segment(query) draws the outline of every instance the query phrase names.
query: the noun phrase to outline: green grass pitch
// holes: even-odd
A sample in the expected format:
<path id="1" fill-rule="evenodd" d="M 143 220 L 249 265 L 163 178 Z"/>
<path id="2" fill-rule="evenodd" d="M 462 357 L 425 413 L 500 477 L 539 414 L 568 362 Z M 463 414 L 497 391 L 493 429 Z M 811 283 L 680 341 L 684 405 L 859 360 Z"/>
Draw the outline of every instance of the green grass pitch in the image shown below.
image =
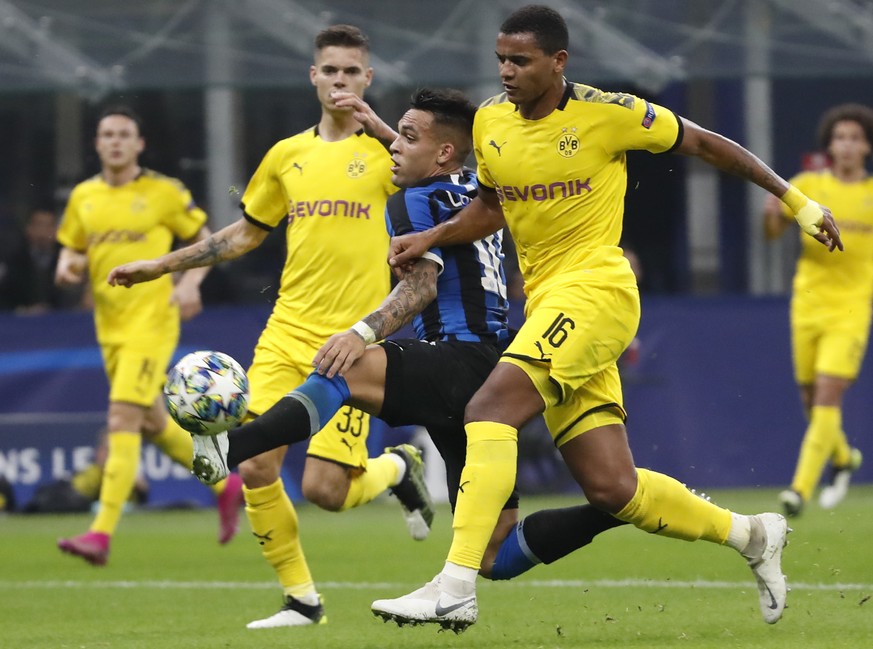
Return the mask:
<path id="1" fill-rule="evenodd" d="M 760 619 L 753 577 L 738 555 L 727 548 L 657 538 L 626 527 L 601 535 L 591 546 L 552 566 L 539 566 L 514 582 L 479 582 L 480 621 L 460 636 L 432 627 L 400 628 L 373 618 L 368 607 L 374 598 L 399 596 L 423 584 L 441 568 L 450 541 L 450 516 L 447 507 L 440 508 L 431 537 L 421 544 L 408 539 L 398 506 L 388 498 L 344 514 L 330 514 L 308 505 L 299 509 L 303 540 L 309 562 L 326 604 L 329 624 L 307 628 L 247 631 L 244 623 L 276 612 L 281 594 L 247 527 L 226 547 L 217 546 L 214 511 L 134 512 L 123 518 L 107 568 L 94 568 L 55 549 L 56 537 L 83 532 L 90 516 L 11 516 L 0 519 L 0 647 L 7 649 L 185 649 L 199 647 L 212 649 L 309 647 L 318 649 L 521 648 L 648 648 L 652 647 L 804 649 L 873 646 L 873 515 L 873 486 L 854 487 L 844 505 L 826 513 L 813 505 L 793 526 L 783 564 L 792 588 L 785 616 L 771 627 Z M 774 508 L 777 489 L 712 492 L 715 501 L 738 512 L 757 512 Z M 572 497 L 523 498 L 523 512 L 574 503 Z"/>

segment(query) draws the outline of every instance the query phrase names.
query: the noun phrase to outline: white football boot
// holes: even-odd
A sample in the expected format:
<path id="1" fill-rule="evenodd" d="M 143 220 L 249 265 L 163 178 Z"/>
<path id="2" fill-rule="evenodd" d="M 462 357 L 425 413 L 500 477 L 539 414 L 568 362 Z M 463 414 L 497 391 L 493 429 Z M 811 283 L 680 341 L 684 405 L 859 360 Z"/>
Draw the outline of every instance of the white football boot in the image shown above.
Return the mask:
<path id="1" fill-rule="evenodd" d="M 773 512 L 750 516 L 751 538 L 750 545 L 758 549 L 750 554 L 742 553 L 757 580 L 760 610 L 767 624 L 774 624 L 781 618 L 786 602 L 788 589 L 786 578 L 782 571 L 781 562 L 782 551 L 787 544 L 787 534 L 791 531 L 782 515 Z"/>
<path id="2" fill-rule="evenodd" d="M 459 634 L 478 620 L 478 609 L 474 583 L 468 583 L 446 575 L 440 574 L 421 588 L 406 595 L 395 599 L 375 600 L 371 606 L 372 612 L 385 621 L 394 621 L 398 626 L 434 623 Z"/>
<path id="3" fill-rule="evenodd" d="M 203 484 L 212 485 L 227 477 L 229 473 L 227 462 L 227 457 L 229 446 L 228 432 L 222 432 L 215 435 L 202 435 L 192 434 L 193 448 L 192 474 Z"/>
<path id="4" fill-rule="evenodd" d="M 324 610 L 322 601 L 320 596 L 316 596 L 317 600 L 315 604 L 307 604 L 292 596 L 286 594 L 283 606 L 277 613 L 267 618 L 253 621 L 245 626 L 249 629 L 259 629 L 289 627 L 326 624 L 327 620 Z"/>
<path id="5" fill-rule="evenodd" d="M 805 503 L 800 493 L 792 489 L 786 489 L 779 493 L 778 499 L 782 506 L 785 516 L 791 518 L 800 516 L 804 509 Z"/>
<path id="6" fill-rule="evenodd" d="M 414 540 L 425 540 L 430 532 L 435 513 L 435 509 L 424 476 L 424 465 L 420 450 L 410 444 L 402 444 L 398 446 L 386 448 L 385 451 L 392 453 L 400 457 L 406 465 L 406 469 L 403 479 L 396 485 L 390 488 L 390 492 L 400 501 L 409 533 Z"/>
<path id="7" fill-rule="evenodd" d="M 819 503 L 822 508 L 827 509 L 832 509 L 842 502 L 847 494 L 850 481 L 854 472 L 860 468 L 863 459 L 860 450 L 852 447 L 849 463 L 841 467 L 833 467 L 830 482 L 827 486 L 823 487 L 819 496 Z"/>

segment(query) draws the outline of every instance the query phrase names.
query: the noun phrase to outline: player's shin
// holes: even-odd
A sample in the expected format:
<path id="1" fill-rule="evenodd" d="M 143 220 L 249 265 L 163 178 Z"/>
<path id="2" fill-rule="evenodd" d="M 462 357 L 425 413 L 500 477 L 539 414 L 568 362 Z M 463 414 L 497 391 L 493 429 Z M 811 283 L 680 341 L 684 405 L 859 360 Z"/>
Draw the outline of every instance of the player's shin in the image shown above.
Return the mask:
<path id="1" fill-rule="evenodd" d="M 128 432 L 113 432 L 108 435 L 108 456 L 104 469 L 100 495 L 100 508 L 90 530 L 112 535 L 120 519 L 123 506 L 129 497 L 134 485 L 139 465 L 141 442 L 141 434 Z"/>
<path id="2" fill-rule="evenodd" d="M 280 479 L 269 486 L 254 489 L 244 488 L 247 515 L 254 535 L 261 547 L 262 554 L 273 567 L 286 594 L 299 598 L 315 592 L 312 576 L 305 559 L 299 538 L 297 514 L 285 491 L 282 481 Z"/>
<path id="3" fill-rule="evenodd" d="M 378 457 L 369 459 L 365 471 L 353 477 L 350 483 L 349 490 L 341 509 L 343 511 L 368 503 L 397 482 L 397 478 L 400 471 L 396 462 L 388 452 Z"/>
<path id="4" fill-rule="evenodd" d="M 815 406 L 811 409 L 810 422 L 804 437 L 797 467 L 792 483 L 792 489 L 800 494 L 805 503 L 809 500 L 821 477 L 825 465 L 839 440 L 842 428 L 842 420 L 840 408 L 827 406 Z"/>
<path id="5" fill-rule="evenodd" d="M 491 571 L 491 578 L 495 580 L 505 580 L 514 578 L 541 563 L 550 564 L 591 542 L 595 536 L 604 531 L 627 523 L 587 504 L 563 508 L 539 511 L 527 516 L 511 531 L 501 545 Z"/>
<path id="6" fill-rule="evenodd" d="M 344 379 L 338 376 L 329 380 L 313 372 L 304 383 L 281 399 L 272 407 L 252 421 L 229 432 L 229 447 L 227 461 L 229 469 L 236 466 L 242 461 L 276 448 L 306 440 L 320 430 L 323 425 L 328 422 L 351 394 Z"/>
<path id="7" fill-rule="evenodd" d="M 692 541 L 702 539 L 721 544 L 726 542 L 732 522 L 731 513 L 691 491 L 678 481 L 668 476 L 644 469 L 637 468 L 637 489 L 631 501 L 615 515 L 618 519 L 628 522 L 645 531 L 669 537 Z"/>
<path id="8" fill-rule="evenodd" d="M 190 433 L 181 428 L 173 419 L 168 417 L 164 430 L 157 435 L 153 436 L 150 441 L 157 446 L 169 457 L 175 462 L 185 467 L 190 470 L 192 468 L 193 446 Z"/>
<path id="9" fill-rule="evenodd" d="M 493 422 L 475 422 L 466 425 L 467 441 L 467 453 L 465 466 L 462 472 L 453 522 L 454 534 L 452 546 L 448 556 L 448 562 L 472 570 L 473 580 L 481 564 L 482 558 L 503 506 L 512 492 L 516 473 L 517 451 L 517 429 L 507 425 Z"/>

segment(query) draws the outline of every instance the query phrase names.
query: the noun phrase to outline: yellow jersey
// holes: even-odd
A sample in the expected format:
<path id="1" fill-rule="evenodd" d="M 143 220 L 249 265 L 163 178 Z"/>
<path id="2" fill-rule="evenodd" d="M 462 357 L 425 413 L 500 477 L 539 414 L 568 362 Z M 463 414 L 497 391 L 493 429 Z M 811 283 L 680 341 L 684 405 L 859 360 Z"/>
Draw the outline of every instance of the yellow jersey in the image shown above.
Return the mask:
<path id="1" fill-rule="evenodd" d="M 802 250 L 797 264 L 793 285 L 794 299 L 812 306 L 831 305 L 838 308 L 848 300 L 869 303 L 873 297 L 873 177 L 847 184 L 834 177 L 830 170 L 800 173 L 789 181 L 810 198 L 831 209 L 838 226 L 845 249 L 831 254 L 826 247 L 801 231 Z M 793 221 L 793 212 L 783 204 L 783 215 Z"/>
<path id="2" fill-rule="evenodd" d="M 94 296 L 97 339 L 102 344 L 115 344 L 133 341 L 145 337 L 178 335 L 179 323 L 178 308 L 170 303 L 173 284 L 169 275 L 128 288 L 111 287 L 106 280 L 111 269 L 127 262 L 158 257 L 170 251 L 174 238 L 185 240 L 194 237 L 208 219 L 205 212 L 196 206 L 190 193 L 180 181 L 144 168 L 137 178 L 121 186 L 113 186 L 97 175 L 77 185 L 73 190 L 64 212 L 57 239 L 64 246 L 87 254 L 90 279 Z"/>
<path id="3" fill-rule="evenodd" d="M 287 253 L 277 300 L 271 318 L 272 323 L 321 343 L 329 336 L 350 326 L 363 315 L 376 308 L 388 294 L 390 286 L 387 256 L 389 238 L 385 218 L 387 197 L 397 189 L 391 182 L 390 156 L 382 144 L 362 131 L 342 140 L 331 142 L 322 139 L 314 127 L 274 144 L 265 156 L 250 181 L 241 202 L 245 216 L 251 223 L 270 230 L 285 221 Z"/>
<path id="4" fill-rule="evenodd" d="M 475 117 L 473 135 L 480 185 L 496 191 L 516 246 L 527 293 L 532 294 L 543 283 L 566 272 L 584 272 L 589 282 L 634 283 L 633 275 L 618 246 L 621 235 L 626 183 L 626 150 L 644 149 L 654 153 L 667 151 L 680 143 L 680 122 L 671 111 L 629 94 L 604 92 L 593 87 L 567 82 L 564 96 L 556 109 L 538 121 L 525 119 L 503 93 L 482 103 Z"/>

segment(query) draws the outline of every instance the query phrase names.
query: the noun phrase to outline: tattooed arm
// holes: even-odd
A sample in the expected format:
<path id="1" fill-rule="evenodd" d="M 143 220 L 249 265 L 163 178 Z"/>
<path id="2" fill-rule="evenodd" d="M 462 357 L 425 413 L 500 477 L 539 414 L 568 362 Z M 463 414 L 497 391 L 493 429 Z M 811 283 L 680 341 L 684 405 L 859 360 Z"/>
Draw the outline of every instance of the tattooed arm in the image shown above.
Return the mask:
<path id="1" fill-rule="evenodd" d="M 439 273 L 438 264 L 430 259 L 420 258 L 410 264 L 393 290 L 376 311 L 360 320 L 373 331 L 375 340 L 381 340 L 398 331 L 426 308 L 437 296 L 437 277 Z M 351 328 L 345 332 L 333 335 L 320 349 L 313 360 L 313 365 L 319 373 L 331 378 L 337 374 L 344 375 L 365 352 L 367 343 L 359 332 Z"/>
<path id="2" fill-rule="evenodd" d="M 706 129 L 685 118 L 679 118 L 682 128 L 682 138 L 675 150 L 680 153 L 697 157 L 718 169 L 744 178 L 758 185 L 786 203 L 793 211 L 802 229 L 831 250 L 843 248 L 838 228 L 829 209 L 810 200 L 749 151 L 734 141 Z"/>
<path id="3" fill-rule="evenodd" d="M 214 265 L 220 262 L 234 259 L 257 247 L 268 236 L 268 231 L 258 227 L 243 218 L 233 223 L 204 239 L 152 260 L 143 260 L 132 262 L 116 267 L 109 273 L 108 280 L 109 285 L 130 287 L 135 284 L 153 280 L 167 273 Z"/>
<path id="4" fill-rule="evenodd" d="M 436 298 L 439 268 L 436 262 L 426 259 L 418 259 L 402 277 L 393 290 L 376 311 L 361 319 L 374 330 L 376 340 L 381 340 L 394 333 L 410 322 Z"/>

